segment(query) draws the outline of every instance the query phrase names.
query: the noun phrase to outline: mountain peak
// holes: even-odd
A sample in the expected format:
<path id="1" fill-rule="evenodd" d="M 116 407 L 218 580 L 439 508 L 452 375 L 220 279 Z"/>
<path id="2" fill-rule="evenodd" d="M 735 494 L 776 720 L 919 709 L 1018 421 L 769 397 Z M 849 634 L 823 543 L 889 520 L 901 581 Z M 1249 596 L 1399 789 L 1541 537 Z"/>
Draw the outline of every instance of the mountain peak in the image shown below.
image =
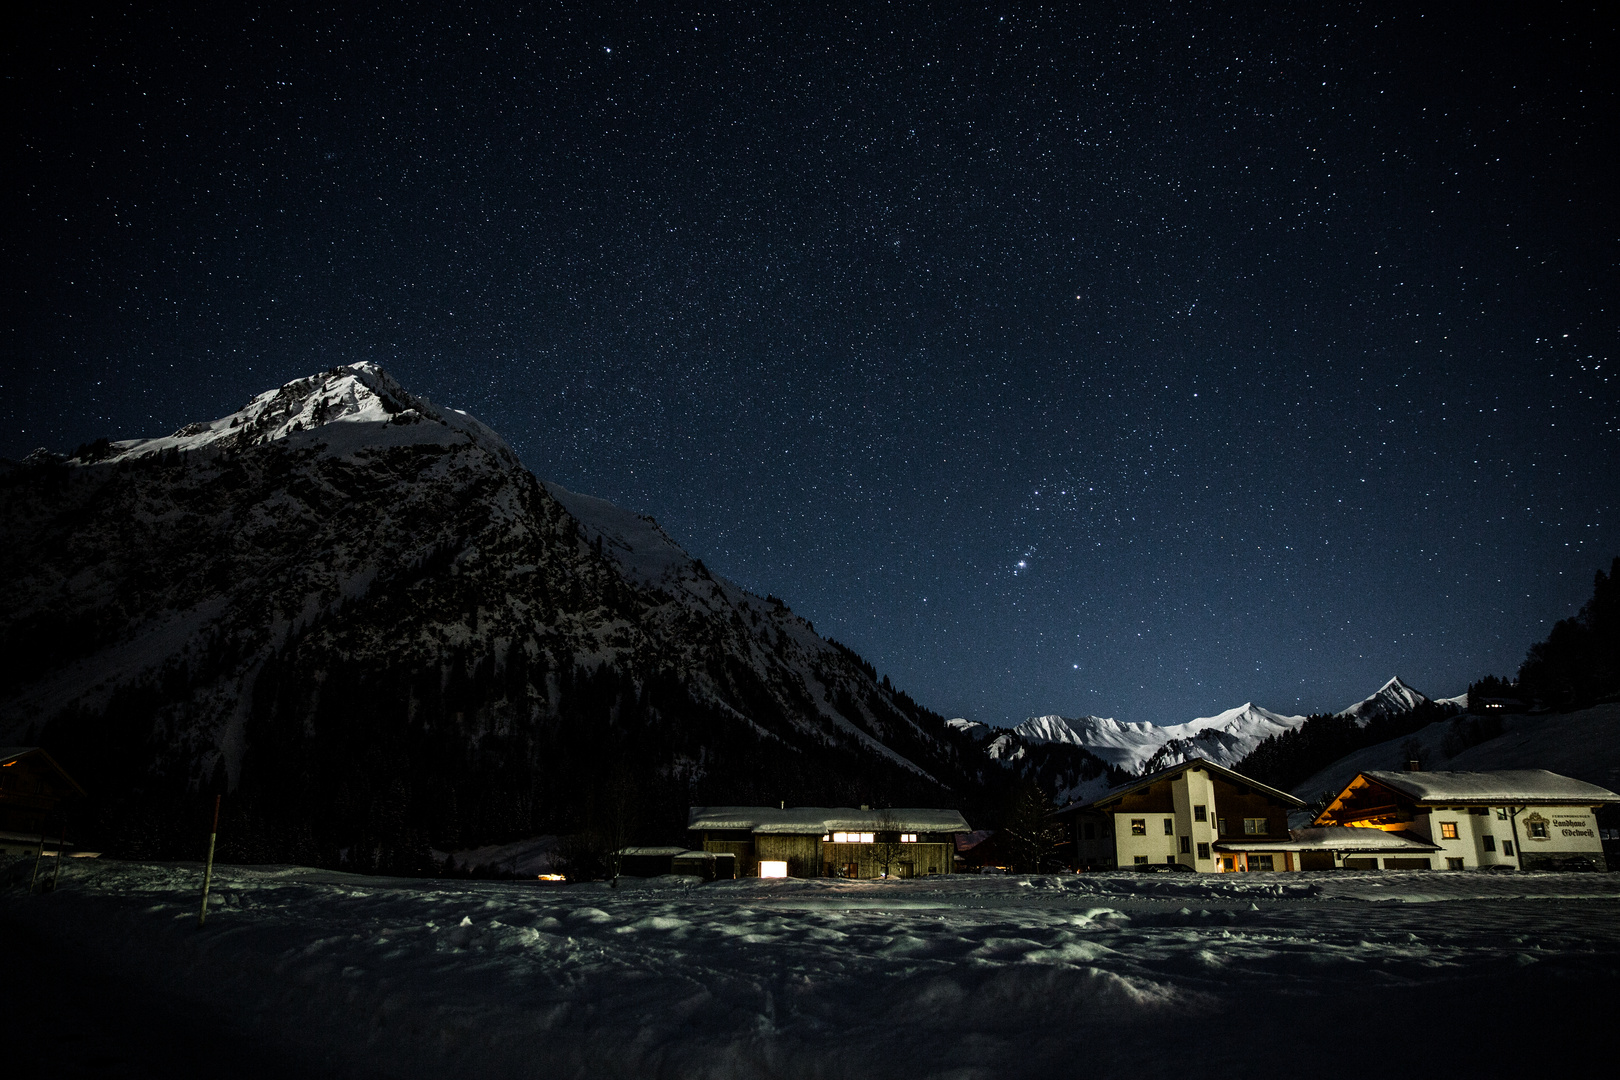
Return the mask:
<path id="1" fill-rule="evenodd" d="M 1389 679 L 1375 694 L 1340 711 L 1337 715 L 1355 720 L 1358 726 L 1364 726 L 1377 716 L 1404 713 L 1428 701 L 1427 697 L 1404 682 L 1397 675 Z"/>
<path id="2" fill-rule="evenodd" d="M 189 453 L 207 449 L 222 452 L 275 442 L 316 445 L 338 454 L 376 445 L 473 443 L 510 465 L 518 464 L 516 456 L 497 433 L 463 411 L 437 408 L 427 398 L 411 394 L 376 362 L 362 361 L 291 381 L 260 394 L 237 411 L 214 420 L 189 423 L 167 437 L 113 441 L 103 454 L 79 457 L 85 463 L 142 458 L 171 451 Z"/>

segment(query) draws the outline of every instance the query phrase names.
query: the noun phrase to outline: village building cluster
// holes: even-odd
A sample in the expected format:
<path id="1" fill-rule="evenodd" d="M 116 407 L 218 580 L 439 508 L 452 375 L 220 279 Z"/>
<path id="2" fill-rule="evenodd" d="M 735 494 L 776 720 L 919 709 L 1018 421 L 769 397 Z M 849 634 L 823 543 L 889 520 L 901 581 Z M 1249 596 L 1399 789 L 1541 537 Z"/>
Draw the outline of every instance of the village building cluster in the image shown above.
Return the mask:
<path id="1" fill-rule="evenodd" d="M 1290 818 L 1308 811 L 1302 800 L 1207 760 L 1194 758 L 1059 811 L 1064 860 L 1073 871 L 1168 869 L 1207 873 L 1334 870 L 1462 870 L 1486 868 L 1529 870 L 1605 870 L 1607 862 L 1597 814 L 1620 805 L 1620 794 L 1542 769 L 1483 772 L 1364 771 L 1303 826 L 1290 828 Z M 688 824 L 693 849 L 658 849 L 662 857 L 726 859 L 719 876 L 880 878 L 957 873 L 967 864 L 955 840 L 968 834 L 966 820 L 955 810 L 732 807 L 692 807 Z"/>
<path id="2" fill-rule="evenodd" d="M 1289 815 L 1306 809 L 1302 800 L 1201 758 L 1162 770 L 1062 811 L 1076 869 L 1119 869 L 1164 864 L 1198 872 L 1279 871 L 1343 869 L 1470 869 L 1498 867 L 1527 870 L 1604 870 L 1607 865 L 1597 817 L 1603 808 L 1620 804 L 1620 795 L 1601 787 L 1540 769 L 1485 772 L 1368 771 L 1360 773 L 1304 827 L 1288 828 Z"/>
<path id="3" fill-rule="evenodd" d="M 1057 812 L 1063 862 L 1075 872 L 1164 869 L 1208 873 L 1345 870 L 1447 870 L 1602 871 L 1620 860 L 1620 831 L 1599 816 L 1620 814 L 1620 794 L 1590 783 L 1540 769 L 1481 772 L 1363 771 L 1308 819 L 1290 827 L 1310 811 L 1299 798 L 1199 757 L 1164 769 Z M 787 807 L 691 806 L 687 846 L 629 847 L 616 851 L 618 872 L 633 876 L 683 874 L 708 880 L 750 877 L 913 878 L 955 873 L 995 863 L 970 855 L 993 850 L 956 809 Z M 36 747 L 0 748 L 0 854 L 33 858 L 36 865 L 47 856 L 96 854 L 74 850 L 66 835 L 66 807 L 85 793 L 44 750 Z"/>

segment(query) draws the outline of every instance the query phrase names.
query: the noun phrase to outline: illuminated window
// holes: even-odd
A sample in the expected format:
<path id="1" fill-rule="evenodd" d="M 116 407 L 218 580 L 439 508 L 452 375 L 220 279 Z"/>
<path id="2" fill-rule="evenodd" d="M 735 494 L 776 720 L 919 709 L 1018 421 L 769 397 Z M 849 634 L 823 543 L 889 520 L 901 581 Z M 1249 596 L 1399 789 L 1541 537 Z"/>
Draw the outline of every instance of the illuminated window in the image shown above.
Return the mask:
<path id="1" fill-rule="evenodd" d="M 764 878 L 786 878 L 788 866 L 787 861 L 762 860 L 759 864 L 759 877 Z"/>
<path id="2" fill-rule="evenodd" d="M 1174 835 L 1174 823 L 1173 818 L 1167 817 L 1163 819 L 1164 833 L 1166 835 Z"/>
<path id="3" fill-rule="evenodd" d="M 834 843 L 840 843 L 840 844 L 849 842 L 849 834 L 845 832 L 834 832 L 832 835 L 832 839 Z"/>
<path id="4" fill-rule="evenodd" d="M 914 833 L 902 833 L 900 837 L 900 843 L 914 843 L 918 842 L 918 834 Z"/>
<path id="5" fill-rule="evenodd" d="M 1268 823 L 1266 818 L 1244 818 L 1244 833 L 1247 835 L 1264 835 L 1268 834 Z"/>
<path id="6" fill-rule="evenodd" d="M 1145 819 L 1131 819 L 1131 834 L 1134 836 L 1146 836 L 1146 830 Z"/>
<path id="7" fill-rule="evenodd" d="M 824 834 L 823 838 L 823 842 L 828 842 L 832 840 L 831 834 Z"/>
<path id="8" fill-rule="evenodd" d="M 1198 805 L 1193 807 L 1193 812 L 1194 820 L 1198 822 L 1207 822 L 1207 807 L 1203 805 Z"/>
<path id="9" fill-rule="evenodd" d="M 875 833 L 871 832 L 864 832 L 859 834 L 859 843 L 870 844 L 875 843 Z"/>
<path id="10" fill-rule="evenodd" d="M 1456 822 L 1442 822 L 1440 825 L 1442 838 L 1454 840 L 1458 838 L 1458 827 Z"/>

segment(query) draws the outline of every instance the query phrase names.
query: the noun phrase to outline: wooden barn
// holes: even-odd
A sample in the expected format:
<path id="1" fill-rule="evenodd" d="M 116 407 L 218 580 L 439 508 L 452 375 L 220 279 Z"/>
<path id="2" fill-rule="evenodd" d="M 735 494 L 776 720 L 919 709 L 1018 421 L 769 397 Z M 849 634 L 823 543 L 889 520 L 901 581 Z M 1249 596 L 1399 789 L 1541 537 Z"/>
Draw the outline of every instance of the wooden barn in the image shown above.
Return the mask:
<path id="1" fill-rule="evenodd" d="M 690 808 L 688 831 L 703 851 L 735 856 L 739 876 L 786 877 L 906 878 L 952 873 L 955 854 L 955 836 L 970 829 L 958 810 L 903 808 L 873 810 L 865 808 L 715 806 Z"/>

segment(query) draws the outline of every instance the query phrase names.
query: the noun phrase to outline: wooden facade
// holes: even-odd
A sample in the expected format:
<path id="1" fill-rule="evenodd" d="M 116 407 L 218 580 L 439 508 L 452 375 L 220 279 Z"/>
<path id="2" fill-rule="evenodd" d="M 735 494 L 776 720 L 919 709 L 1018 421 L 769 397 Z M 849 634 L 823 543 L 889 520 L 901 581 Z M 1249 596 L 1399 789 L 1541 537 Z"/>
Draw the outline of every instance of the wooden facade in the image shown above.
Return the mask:
<path id="1" fill-rule="evenodd" d="M 1371 854 L 1342 859 L 1345 869 L 1445 869 L 1506 868 L 1528 870 L 1605 870 L 1608 866 L 1597 815 L 1620 805 L 1620 795 L 1599 786 L 1547 771 L 1531 769 L 1484 772 L 1365 771 L 1357 775 L 1315 819 L 1313 826 L 1381 831 L 1427 845 L 1434 855 L 1400 856 L 1379 860 Z"/>
<path id="2" fill-rule="evenodd" d="M 739 876 L 761 876 L 761 864 L 783 864 L 791 877 L 900 878 L 953 873 L 956 833 L 969 831 L 958 811 L 905 809 L 877 810 L 842 808 L 693 807 L 689 825 L 695 845 L 706 851 L 736 856 Z"/>

